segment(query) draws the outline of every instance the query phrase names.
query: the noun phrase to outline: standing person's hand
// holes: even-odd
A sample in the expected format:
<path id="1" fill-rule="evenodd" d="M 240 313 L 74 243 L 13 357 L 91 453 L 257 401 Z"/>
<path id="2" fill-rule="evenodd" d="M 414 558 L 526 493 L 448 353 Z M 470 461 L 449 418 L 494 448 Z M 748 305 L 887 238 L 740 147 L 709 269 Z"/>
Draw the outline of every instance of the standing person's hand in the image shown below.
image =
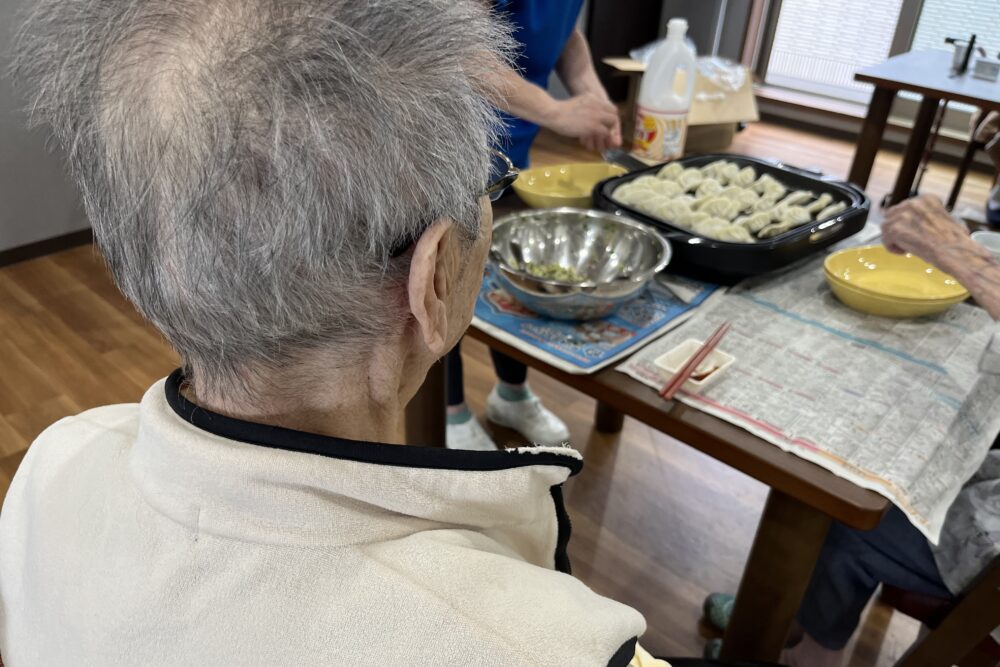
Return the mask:
<path id="1" fill-rule="evenodd" d="M 887 249 L 897 254 L 911 253 L 936 266 L 948 263 L 946 255 L 960 249 L 967 249 L 973 243 L 969 237 L 969 232 L 965 225 L 953 218 L 943 205 L 940 199 L 926 194 L 903 202 L 887 210 L 882 229 L 883 243 Z"/>
<path id="2" fill-rule="evenodd" d="M 565 136 L 578 138 L 584 146 L 591 150 L 599 152 L 621 145 L 621 131 L 617 108 L 607 99 L 587 93 L 564 100 L 555 101 L 549 122 L 544 124 L 554 131 Z"/>

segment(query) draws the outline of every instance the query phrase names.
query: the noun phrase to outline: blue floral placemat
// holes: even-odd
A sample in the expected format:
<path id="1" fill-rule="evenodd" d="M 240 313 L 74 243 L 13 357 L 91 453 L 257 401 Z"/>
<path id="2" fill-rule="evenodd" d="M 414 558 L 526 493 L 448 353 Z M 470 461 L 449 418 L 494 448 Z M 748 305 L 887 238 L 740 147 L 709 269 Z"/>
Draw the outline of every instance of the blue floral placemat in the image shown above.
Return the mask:
<path id="1" fill-rule="evenodd" d="M 495 281 L 491 274 L 486 274 L 476 304 L 473 325 L 501 340 L 566 372 L 578 374 L 592 373 L 626 356 L 643 344 L 683 322 L 716 290 L 717 286 L 673 277 L 658 277 L 641 296 L 623 306 L 615 313 L 602 319 L 583 322 L 570 322 L 550 319 L 525 309 Z"/>

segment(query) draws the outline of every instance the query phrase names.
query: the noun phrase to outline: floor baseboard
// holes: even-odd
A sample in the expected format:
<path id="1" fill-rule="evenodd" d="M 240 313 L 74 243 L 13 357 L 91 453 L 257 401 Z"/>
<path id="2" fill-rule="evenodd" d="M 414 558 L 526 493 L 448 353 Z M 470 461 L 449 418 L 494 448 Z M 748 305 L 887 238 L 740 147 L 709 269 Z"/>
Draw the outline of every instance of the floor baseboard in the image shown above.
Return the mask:
<path id="1" fill-rule="evenodd" d="M 0 267 L 6 266 L 52 253 L 93 242 L 93 234 L 91 228 L 81 230 L 5 250 L 0 251 Z"/>

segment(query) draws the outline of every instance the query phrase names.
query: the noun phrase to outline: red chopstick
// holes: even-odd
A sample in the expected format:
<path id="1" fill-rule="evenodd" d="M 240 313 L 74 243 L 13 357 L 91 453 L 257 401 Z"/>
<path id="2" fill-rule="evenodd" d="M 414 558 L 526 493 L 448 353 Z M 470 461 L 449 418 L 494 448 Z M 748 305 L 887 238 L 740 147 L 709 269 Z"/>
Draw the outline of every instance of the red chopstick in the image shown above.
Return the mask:
<path id="1" fill-rule="evenodd" d="M 659 395 L 668 400 L 672 399 L 684 384 L 696 371 L 699 366 L 704 360 L 715 348 L 730 328 L 731 323 L 726 320 L 712 335 L 666 384 L 661 391 Z"/>

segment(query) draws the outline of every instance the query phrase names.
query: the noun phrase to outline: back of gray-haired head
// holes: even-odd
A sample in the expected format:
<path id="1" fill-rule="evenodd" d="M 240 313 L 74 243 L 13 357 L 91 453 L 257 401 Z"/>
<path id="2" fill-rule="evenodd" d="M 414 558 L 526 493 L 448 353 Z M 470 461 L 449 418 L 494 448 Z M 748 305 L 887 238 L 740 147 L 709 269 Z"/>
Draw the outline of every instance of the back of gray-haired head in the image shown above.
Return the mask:
<path id="1" fill-rule="evenodd" d="M 329 346 L 350 360 L 380 337 L 399 331 L 404 322 L 406 259 L 389 259 L 392 246 L 419 233 L 430 218 L 452 217 L 469 240 L 479 232 L 478 194 L 487 180 L 498 120 L 488 100 L 491 68 L 508 57 L 509 35 L 482 2 L 447 0 L 264 0 L 212 2 L 208 0 L 43 0 L 35 6 L 20 35 L 15 73 L 34 86 L 33 116 L 51 124 L 67 151 L 98 243 L 121 290 L 168 339 L 200 382 L 221 388 L 289 362 L 308 349 Z"/>

